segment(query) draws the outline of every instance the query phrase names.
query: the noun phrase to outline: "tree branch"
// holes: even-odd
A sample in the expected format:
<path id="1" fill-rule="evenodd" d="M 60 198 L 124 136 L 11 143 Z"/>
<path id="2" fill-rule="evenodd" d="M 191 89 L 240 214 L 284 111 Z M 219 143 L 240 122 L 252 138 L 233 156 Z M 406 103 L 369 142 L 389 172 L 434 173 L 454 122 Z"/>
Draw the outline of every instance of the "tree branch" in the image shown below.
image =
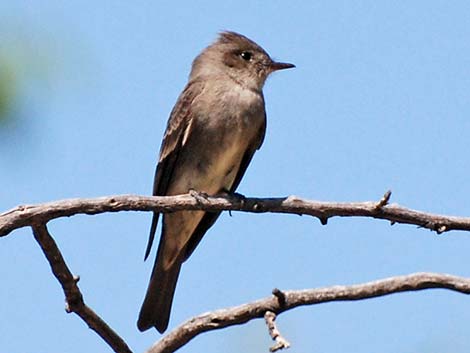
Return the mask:
<path id="1" fill-rule="evenodd" d="M 276 318 L 276 314 L 270 311 L 267 311 L 264 316 L 265 321 L 268 327 L 268 331 L 272 339 L 276 342 L 269 350 L 271 352 L 275 352 L 279 350 L 286 349 L 290 347 L 290 343 L 282 336 L 275 322 Z"/>
<path id="2" fill-rule="evenodd" d="M 173 352 L 178 349 L 203 332 L 214 330 L 245 323 L 255 318 L 263 318 L 266 312 L 278 314 L 297 307 L 335 301 L 351 301 L 377 297 L 399 292 L 414 291 L 435 288 L 442 288 L 470 295 L 470 278 L 459 277 L 445 274 L 429 273 L 417 273 L 409 275 L 393 277 L 357 285 L 328 287 L 324 288 L 282 292 L 284 300 L 279 301 L 279 294 L 235 307 L 210 312 L 191 318 L 169 333 L 150 348 L 146 353 L 160 353 Z"/>
<path id="3" fill-rule="evenodd" d="M 413 224 L 440 233 L 452 230 L 470 231 L 470 218 L 439 215 L 408 209 L 395 204 L 387 204 L 390 196 L 387 192 L 380 201 L 356 202 L 323 202 L 307 200 L 293 196 L 277 198 L 246 198 L 234 196 L 218 196 L 212 197 L 201 194 L 197 196 L 191 195 L 166 196 L 152 197 L 129 195 L 121 195 L 87 199 L 70 199 L 35 205 L 20 206 L 0 214 L 0 236 L 6 236 L 15 229 L 40 223 L 46 223 L 53 219 L 81 214 L 91 215 L 108 212 L 131 211 L 147 211 L 168 212 L 182 210 L 197 210 L 218 211 L 225 210 L 261 213 L 266 212 L 316 216 L 324 225 L 331 217 L 369 217 L 387 220 L 393 223 Z"/>
<path id="4" fill-rule="evenodd" d="M 261 213 L 268 212 L 316 216 L 325 225 L 330 217 L 369 217 L 387 220 L 393 223 L 412 224 L 441 233 L 452 230 L 470 231 L 470 218 L 445 216 L 412 210 L 396 205 L 388 205 L 391 193 L 387 192 L 379 201 L 357 202 L 322 202 L 306 200 L 293 196 L 281 198 L 246 198 L 234 195 L 211 197 L 201 193 L 163 197 L 152 197 L 125 195 L 86 199 L 72 199 L 27 206 L 19 206 L 0 215 L 0 236 L 5 236 L 16 229 L 31 225 L 35 237 L 49 262 L 53 273 L 60 282 L 66 297 L 67 311 L 76 313 L 117 352 L 131 352 L 125 342 L 96 314 L 84 304 L 82 295 L 77 285 L 78 278 L 74 277 L 68 268 L 58 248 L 46 227 L 46 223 L 57 218 L 83 214 L 91 215 L 108 212 L 131 211 L 146 211 L 167 212 L 183 210 L 197 210 L 218 211 L 225 210 Z M 246 322 L 256 318 L 262 318 L 269 312 L 267 320 L 271 335 L 285 346 L 289 345 L 280 335 L 274 324 L 274 316 L 298 306 L 315 304 L 334 301 L 357 300 L 381 296 L 397 292 L 421 290 L 431 288 L 445 288 L 470 295 L 470 279 L 442 274 L 418 273 L 412 275 L 396 277 L 358 285 L 332 287 L 299 291 L 287 291 L 273 290 L 273 296 L 236 307 L 203 314 L 187 321 L 152 346 L 149 352 L 172 352 L 184 345 L 200 333 Z"/>
<path id="5" fill-rule="evenodd" d="M 75 313 L 93 330 L 117 353 L 132 353 L 130 349 L 122 338 L 114 331 L 90 308 L 84 303 L 82 295 L 78 287 L 77 283 L 79 279 L 73 276 L 71 272 L 67 266 L 57 245 L 44 224 L 32 225 L 34 236 L 44 253 L 51 267 L 52 272 L 60 283 L 64 292 L 66 299 L 66 311 Z"/>

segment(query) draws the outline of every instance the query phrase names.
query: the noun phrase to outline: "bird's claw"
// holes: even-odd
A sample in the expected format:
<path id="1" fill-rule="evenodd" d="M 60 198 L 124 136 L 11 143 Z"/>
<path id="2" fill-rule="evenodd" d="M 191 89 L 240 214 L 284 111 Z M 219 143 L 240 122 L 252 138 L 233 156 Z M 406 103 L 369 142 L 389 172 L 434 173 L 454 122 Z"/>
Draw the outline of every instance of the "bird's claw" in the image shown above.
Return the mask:
<path id="1" fill-rule="evenodd" d="M 246 200 L 246 198 L 243 194 L 236 192 L 232 192 L 226 189 L 224 189 L 221 191 L 221 195 L 224 196 L 232 198 L 242 202 L 245 200 Z"/>
<path id="2" fill-rule="evenodd" d="M 241 201 L 242 202 L 246 200 L 245 194 L 244 196 L 243 194 L 236 192 L 234 192 L 229 195 Z"/>
<path id="3" fill-rule="evenodd" d="M 198 203 L 202 203 L 207 200 L 207 198 L 210 196 L 206 193 L 202 192 L 192 189 L 190 189 L 188 193 L 193 197 L 195 198 Z"/>

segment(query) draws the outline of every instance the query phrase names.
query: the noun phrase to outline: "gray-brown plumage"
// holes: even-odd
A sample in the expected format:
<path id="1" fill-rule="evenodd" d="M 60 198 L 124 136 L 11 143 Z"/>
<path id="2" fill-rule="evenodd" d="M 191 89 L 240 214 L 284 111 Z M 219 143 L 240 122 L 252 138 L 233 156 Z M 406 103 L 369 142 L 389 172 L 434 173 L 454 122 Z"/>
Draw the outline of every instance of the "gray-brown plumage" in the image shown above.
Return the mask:
<path id="1" fill-rule="evenodd" d="M 295 67 L 291 64 L 274 62 L 262 48 L 248 38 L 233 32 L 222 32 L 215 43 L 208 47 L 194 60 L 188 83 L 171 112 L 161 148 L 154 182 L 153 195 L 171 195 L 184 194 L 193 189 L 210 195 L 226 192 L 233 193 L 239 184 L 254 153 L 262 145 L 266 127 L 265 105 L 262 90 L 264 83 L 269 74 L 277 70 Z M 167 329 L 177 279 L 183 262 L 187 260 L 206 232 L 218 218 L 221 212 L 187 211 L 164 213 L 161 237 L 150 281 L 137 323 L 139 330 L 144 331 L 153 326 L 161 333 Z M 154 213 L 145 258 L 149 255 L 160 214 Z"/>

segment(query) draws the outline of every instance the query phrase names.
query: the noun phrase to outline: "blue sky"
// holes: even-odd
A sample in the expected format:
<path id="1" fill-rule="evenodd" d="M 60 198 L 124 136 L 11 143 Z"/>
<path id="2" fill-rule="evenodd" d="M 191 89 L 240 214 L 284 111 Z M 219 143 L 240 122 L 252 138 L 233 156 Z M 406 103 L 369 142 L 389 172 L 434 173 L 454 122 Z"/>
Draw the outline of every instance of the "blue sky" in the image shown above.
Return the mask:
<path id="1" fill-rule="evenodd" d="M 185 84 L 192 59 L 224 29 L 238 31 L 258 42 L 276 59 L 295 63 L 298 68 L 273 74 L 265 86 L 268 128 L 264 145 L 256 155 L 238 191 L 249 196 L 286 196 L 292 194 L 311 199 L 346 201 L 377 200 L 390 188 L 393 202 L 424 211 L 464 216 L 469 214 L 470 60 L 470 4 L 466 1 L 320 1 L 262 2 L 234 1 L 170 2 L 158 5 L 154 2 L 75 2 L 18 0 L 0 2 L 0 58 L 15 74 L 16 92 L 8 124 L 0 125 L 0 212 L 18 205 L 68 198 L 124 194 L 150 194 L 158 150 L 169 112 Z M 270 294 L 272 288 L 299 289 L 360 282 L 419 271 L 445 272 L 469 277 L 468 261 L 470 239 L 467 233 L 453 232 L 438 236 L 426 230 L 369 219 L 332 219 L 326 227 L 313 218 L 271 214 L 257 215 L 238 213 L 223 214 L 181 271 L 169 329 L 191 316 L 210 310 L 241 304 Z M 278 317 L 279 327 L 292 344 L 291 352 L 469 352 L 470 306 L 466 297 L 443 289 L 395 295 L 361 302 L 337 303 L 299 308 Z M 86 300 L 128 343 L 135 352 L 142 352 L 161 336 L 155 330 L 139 333 L 135 324 L 153 261 L 142 262 L 151 216 L 147 213 L 123 213 L 94 216 L 77 216 L 48 224 L 73 273 L 81 277 L 79 284 Z M 63 295 L 29 229 L 19 230 L 1 240 L 0 353 L 111 351 L 78 317 L 64 313 Z M 246 325 L 201 335 L 180 352 L 217 352 L 266 351 L 271 343 L 262 319 Z"/>

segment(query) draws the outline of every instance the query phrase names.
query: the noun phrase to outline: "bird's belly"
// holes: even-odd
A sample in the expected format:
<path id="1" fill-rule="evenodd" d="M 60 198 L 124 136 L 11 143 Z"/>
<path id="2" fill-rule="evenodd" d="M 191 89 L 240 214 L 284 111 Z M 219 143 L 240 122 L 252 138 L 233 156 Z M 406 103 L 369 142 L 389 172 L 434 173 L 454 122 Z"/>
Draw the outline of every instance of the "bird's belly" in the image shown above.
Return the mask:
<path id="1" fill-rule="evenodd" d="M 246 148 L 246 142 L 235 139 L 229 144 L 225 144 L 222 146 L 206 146 L 206 151 L 202 154 L 194 154 L 192 162 L 192 168 L 185 168 L 177 173 L 173 179 L 168 194 L 171 195 L 187 193 L 190 189 L 211 194 L 215 194 L 231 188 L 236 176 Z"/>
<path id="2" fill-rule="evenodd" d="M 243 155 L 245 151 L 245 147 L 240 141 L 224 148 L 226 149 L 216 157 L 213 162 L 208 164 L 206 168 L 207 182 L 206 188 L 208 193 L 216 193 L 223 189 L 227 190 L 231 188 L 238 171 Z"/>
<path id="3" fill-rule="evenodd" d="M 193 155 L 194 159 L 189 163 L 191 167 L 177 170 L 168 191 L 167 195 L 174 195 L 187 193 L 190 189 L 213 195 L 225 190 L 231 189 L 238 172 L 246 147 L 239 141 L 233 141 L 231 144 L 223 146 L 207 146 L 207 153 Z M 166 245 L 167 253 L 166 261 L 164 265 L 166 268 L 170 266 L 191 237 L 205 213 L 204 211 L 177 211 L 177 212 L 165 214 L 164 217 L 165 227 L 172 230 L 172 234 L 178 234 L 178 237 L 168 237 Z"/>

